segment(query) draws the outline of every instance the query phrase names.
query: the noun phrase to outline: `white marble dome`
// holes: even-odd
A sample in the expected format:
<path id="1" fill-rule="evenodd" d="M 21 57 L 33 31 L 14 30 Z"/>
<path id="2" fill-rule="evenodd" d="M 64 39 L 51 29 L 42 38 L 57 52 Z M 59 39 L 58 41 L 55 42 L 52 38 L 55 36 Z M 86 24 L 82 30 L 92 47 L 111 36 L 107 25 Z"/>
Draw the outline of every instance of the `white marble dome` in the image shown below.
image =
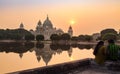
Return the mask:
<path id="1" fill-rule="evenodd" d="M 49 28 L 53 29 L 53 25 L 49 19 L 47 15 L 47 19 L 44 21 L 43 26 L 44 29 Z"/>

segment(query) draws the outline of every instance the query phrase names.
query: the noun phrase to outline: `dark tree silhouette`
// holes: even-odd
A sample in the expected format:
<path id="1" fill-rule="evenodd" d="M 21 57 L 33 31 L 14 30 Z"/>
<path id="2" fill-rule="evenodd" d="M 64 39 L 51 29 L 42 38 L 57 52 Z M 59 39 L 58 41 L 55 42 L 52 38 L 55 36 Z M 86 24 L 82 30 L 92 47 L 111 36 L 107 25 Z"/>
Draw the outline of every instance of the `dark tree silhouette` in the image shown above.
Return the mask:
<path id="1" fill-rule="evenodd" d="M 37 41 L 43 41 L 44 40 L 44 36 L 42 35 L 37 35 L 36 38 Z"/>
<path id="2" fill-rule="evenodd" d="M 0 29 L 0 39 L 2 40 L 6 39 L 15 40 L 22 40 L 23 39 L 25 35 L 30 35 L 32 34 L 28 31 L 24 29 L 9 29 L 3 30 L 5 29 Z"/>
<path id="3" fill-rule="evenodd" d="M 35 39 L 35 36 L 31 34 L 32 35 L 25 35 L 25 40 L 30 41 Z"/>
<path id="4" fill-rule="evenodd" d="M 112 39 L 117 40 L 117 35 L 112 33 L 109 33 L 105 34 L 102 38 L 102 40 L 107 40 Z"/>
<path id="5" fill-rule="evenodd" d="M 60 38 L 58 34 L 52 34 L 50 37 L 50 39 L 53 41 L 61 39 Z"/>
<path id="6" fill-rule="evenodd" d="M 85 35 L 85 40 L 89 42 L 89 41 L 93 40 L 92 36 L 88 35 Z"/>
<path id="7" fill-rule="evenodd" d="M 92 36 L 90 35 L 79 35 L 79 36 L 78 40 L 81 41 L 89 41 L 93 40 Z"/>
<path id="8" fill-rule="evenodd" d="M 70 36 L 68 33 L 63 33 L 65 34 L 62 34 L 60 38 L 63 40 L 70 40 L 71 37 Z"/>
<path id="9" fill-rule="evenodd" d="M 100 32 L 101 34 L 101 36 L 103 36 L 108 33 L 112 33 L 117 35 L 117 31 L 116 31 L 113 29 L 105 29 Z"/>
<path id="10" fill-rule="evenodd" d="M 116 31 L 113 29 L 105 29 L 100 32 L 101 34 L 101 35 L 100 39 L 103 40 L 113 39 L 117 40 L 118 36 L 117 31 Z"/>
<path id="11" fill-rule="evenodd" d="M 79 41 L 85 41 L 85 39 L 84 35 L 79 35 L 78 38 Z"/>
<path id="12" fill-rule="evenodd" d="M 73 41 L 78 41 L 78 38 L 80 37 L 74 36 L 70 39 Z"/>

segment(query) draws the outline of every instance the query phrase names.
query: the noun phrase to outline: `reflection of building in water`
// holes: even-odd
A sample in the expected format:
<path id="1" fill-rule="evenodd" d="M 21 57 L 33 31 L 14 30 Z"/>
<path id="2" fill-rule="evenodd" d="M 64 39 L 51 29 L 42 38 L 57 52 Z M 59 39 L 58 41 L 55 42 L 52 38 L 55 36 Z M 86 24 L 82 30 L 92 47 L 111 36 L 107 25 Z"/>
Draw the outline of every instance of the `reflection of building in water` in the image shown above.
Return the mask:
<path id="1" fill-rule="evenodd" d="M 32 34 L 36 36 L 36 35 L 40 35 L 39 34 L 44 36 L 45 38 L 45 40 L 50 40 L 50 36 L 53 34 L 59 34 L 57 35 L 62 34 L 64 33 L 62 29 L 57 29 L 53 27 L 53 25 L 48 16 L 47 16 L 46 20 L 45 20 L 42 25 L 41 21 L 39 21 L 36 27 L 36 30 L 35 31 L 31 30 L 30 31 Z M 68 35 L 69 33 L 72 37 L 73 34 L 73 31 L 71 26 L 70 26 L 68 31 Z"/>
<path id="2" fill-rule="evenodd" d="M 48 65 L 48 63 L 51 59 L 53 54 L 54 54 L 54 50 L 53 52 L 50 48 L 50 44 L 45 44 L 44 48 L 40 49 L 35 48 L 35 51 L 38 62 L 39 62 L 41 58 L 42 58 L 46 65 Z"/>
<path id="3" fill-rule="evenodd" d="M 44 48 L 39 48 L 41 49 L 34 47 L 34 48 L 37 60 L 38 60 L 38 63 L 42 58 L 43 60 L 47 66 L 48 64 L 52 58 L 52 55 L 59 54 L 61 54 L 63 50 L 61 49 L 53 50 L 50 48 L 50 44 L 44 44 Z M 67 50 L 69 58 L 70 57 L 72 56 L 72 47 L 69 47 L 71 48 Z M 66 51 L 66 50 L 65 49 L 65 51 Z"/>
<path id="4" fill-rule="evenodd" d="M 23 57 L 23 53 L 19 53 L 19 57 L 22 58 Z"/>
<path id="5" fill-rule="evenodd" d="M 61 54 L 62 53 L 62 49 L 57 49 L 56 52 L 57 54 Z"/>
<path id="6" fill-rule="evenodd" d="M 32 48 L 28 51 L 33 52 L 35 48 L 35 47 L 33 48 Z"/>
<path id="7" fill-rule="evenodd" d="M 50 49 L 50 44 L 46 44 L 44 47 L 44 51 L 42 52 L 41 56 L 43 60 L 46 64 L 46 66 L 51 59 L 54 52 Z"/>
<path id="8" fill-rule="evenodd" d="M 69 57 L 73 56 L 72 55 L 72 47 L 70 47 L 70 50 L 69 48 L 68 53 Z"/>
<path id="9" fill-rule="evenodd" d="M 37 49 L 35 46 L 34 48 L 35 52 L 37 60 L 38 60 L 38 63 L 41 59 L 41 57 L 42 51 L 44 49 Z"/>

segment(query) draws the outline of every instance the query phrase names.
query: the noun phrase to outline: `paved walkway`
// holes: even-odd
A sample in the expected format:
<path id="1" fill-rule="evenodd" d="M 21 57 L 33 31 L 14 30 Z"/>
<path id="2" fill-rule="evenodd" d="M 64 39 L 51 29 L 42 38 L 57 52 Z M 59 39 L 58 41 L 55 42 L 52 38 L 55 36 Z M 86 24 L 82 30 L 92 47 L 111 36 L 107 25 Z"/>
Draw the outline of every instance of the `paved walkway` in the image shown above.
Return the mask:
<path id="1" fill-rule="evenodd" d="M 106 62 L 106 65 L 102 66 L 98 65 L 94 63 L 90 63 L 92 64 L 89 66 L 88 66 L 81 68 L 76 69 L 71 71 L 67 73 L 64 74 L 120 74 L 120 62 L 114 62 L 116 63 L 110 62 Z"/>

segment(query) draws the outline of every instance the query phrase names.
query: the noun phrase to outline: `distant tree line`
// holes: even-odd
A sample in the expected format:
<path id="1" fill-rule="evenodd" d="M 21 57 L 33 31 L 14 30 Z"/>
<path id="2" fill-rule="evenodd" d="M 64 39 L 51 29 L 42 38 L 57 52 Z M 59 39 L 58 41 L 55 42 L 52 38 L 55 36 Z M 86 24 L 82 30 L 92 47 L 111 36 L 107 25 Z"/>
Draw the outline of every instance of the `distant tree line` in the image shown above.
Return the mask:
<path id="1" fill-rule="evenodd" d="M 9 29 L 3 30 L 5 29 L 0 29 L 0 40 L 7 40 L 5 39 L 10 40 L 20 40 L 24 39 L 28 40 L 32 40 L 34 37 L 30 32 L 24 29 Z M 28 39 L 28 37 L 29 37 L 29 38 Z"/>
<path id="2" fill-rule="evenodd" d="M 52 41 L 57 41 L 61 40 L 68 41 L 70 40 L 75 41 L 88 41 L 88 42 L 92 40 L 93 39 L 91 35 L 85 35 L 73 36 L 72 37 L 67 33 L 65 33 L 61 35 L 56 34 L 52 34 L 50 38 Z"/>
<path id="3" fill-rule="evenodd" d="M 83 41 L 83 42 L 87 41 L 88 42 L 93 41 L 93 36 L 91 35 L 86 35 L 72 36 L 72 37 L 67 33 L 65 33 L 61 35 L 53 34 L 51 35 L 50 39 L 53 41 L 57 41 L 61 40 L 70 41 L 68 40 L 75 41 Z M 116 30 L 112 29 L 107 28 L 109 29 L 105 29 L 101 31 L 100 32 L 100 37 L 97 38 L 97 40 L 103 40 L 103 41 L 111 39 L 118 40 L 120 39 L 120 31 L 118 34 Z"/>
<path id="4" fill-rule="evenodd" d="M 24 29 L 5 29 L 7 30 L 0 29 L 0 39 L 3 40 L 7 39 L 10 40 L 27 40 L 28 41 L 37 39 L 35 40 L 39 41 L 43 41 L 45 39 L 43 35 L 37 35 L 35 36 L 28 31 Z M 88 35 L 81 35 L 77 37 L 78 36 L 74 36 L 72 37 L 67 33 L 63 33 L 62 35 L 54 34 L 51 35 L 50 38 L 52 41 L 57 41 L 62 40 L 67 41 L 71 40 L 76 41 L 91 41 L 92 40 L 92 36 Z"/>
<path id="5" fill-rule="evenodd" d="M 52 41 L 65 40 L 70 40 L 71 38 L 69 34 L 67 33 L 65 33 L 61 35 L 56 34 L 52 34 L 50 37 L 50 38 Z"/>
<path id="6" fill-rule="evenodd" d="M 117 40 L 120 39 L 120 33 L 117 33 L 117 31 L 113 29 L 105 29 L 100 32 L 101 36 L 97 39 L 100 40 L 105 40 L 103 41 L 111 39 Z"/>
<path id="7" fill-rule="evenodd" d="M 0 29 L 0 40 L 27 40 L 25 41 L 35 40 L 35 38 L 38 42 L 41 41 L 45 40 L 44 35 L 39 35 L 35 36 L 28 31 L 24 29 L 9 29 L 3 30 L 5 29 Z M 57 42 L 61 40 L 64 41 L 68 42 L 66 41 L 85 41 L 89 42 L 93 40 L 93 36 L 91 35 L 83 35 L 75 36 L 71 36 L 67 33 L 64 33 L 60 35 L 56 34 L 52 34 L 50 37 L 50 40 L 54 42 Z M 116 40 L 120 39 L 120 33 L 116 33 L 118 32 L 113 29 L 105 29 L 100 32 L 100 37 L 97 38 L 97 40 L 105 40 L 112 39 Z"/>

